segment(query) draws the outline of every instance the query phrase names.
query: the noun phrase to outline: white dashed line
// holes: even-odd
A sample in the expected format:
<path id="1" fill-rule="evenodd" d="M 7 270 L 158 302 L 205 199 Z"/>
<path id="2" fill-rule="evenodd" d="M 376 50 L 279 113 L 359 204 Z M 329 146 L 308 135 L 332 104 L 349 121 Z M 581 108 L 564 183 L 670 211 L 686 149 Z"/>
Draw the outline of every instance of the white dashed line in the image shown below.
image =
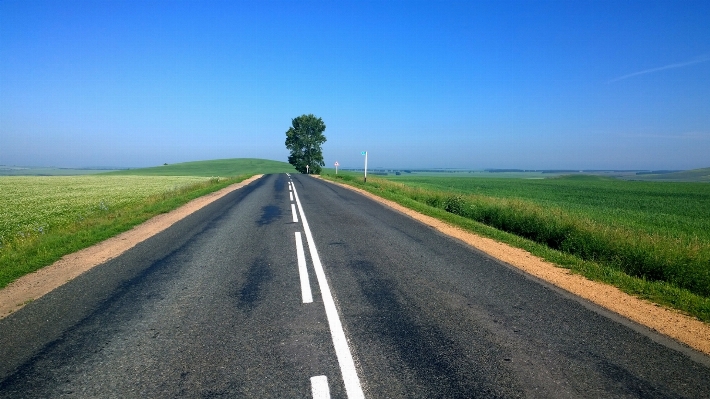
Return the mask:
<path id="1" fill-rule="evenodd" d="M 295 205 L 296 204 L 291 204 L 292 215 L 293 221 L 294 223 L 298 223 L 298 219 L 296 210 Z"/>
<path id="2" fill-rule="evenodd" d="M 330 399 L 329 387 L 326 376 L 315 376 L 311 378 L 312 395 L 313 399 Z"/>
<path id="3" fill-rule="evenodd" d="M 295 237 L 297 253 L 298 265 L 302 294 L 302 299 L 303 303 L 312 303 L 313 301 L 308 275 L 306 264 L 305 252 L 303 247 L 301 233 L 299 232 L 295 232 Z"/>
<path id="4" fill-rule="evenodd" d="M 325 309 L 336 354 L 340 367 L 347 395 L 349 399 L 355 399 L 364 398 L 364 394 L 362 390 L 352 354 L 351 354 L 339 315 L 325 275 L 324 270 L 317 252 L 317 249 L 295 187 L 293 187 L 295 199 L 298 206 L 311 257 L 313 263 Z"/>

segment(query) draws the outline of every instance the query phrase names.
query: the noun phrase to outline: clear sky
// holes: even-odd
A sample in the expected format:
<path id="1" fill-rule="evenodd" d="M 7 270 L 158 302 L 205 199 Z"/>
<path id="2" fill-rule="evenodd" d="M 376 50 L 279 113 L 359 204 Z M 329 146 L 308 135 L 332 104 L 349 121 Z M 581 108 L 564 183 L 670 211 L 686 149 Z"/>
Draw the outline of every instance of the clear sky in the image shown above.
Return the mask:
<path id="1" fill-rule="evenodd" d="M 363 162 L 361 151 L 369 151 L 369 166 L 394 168 L 687 169 L 710 166 L 710 1 L 387 1 L 70 1 L 0 0 L 0 165 L 79 167 L 94 166 L 134 167 L 219 158 L 252 157 L 287 161 L 284 135 L 294 117 L 312 112 L 326 123 L 324 154 L 327 166 L 359 167 Z"/>

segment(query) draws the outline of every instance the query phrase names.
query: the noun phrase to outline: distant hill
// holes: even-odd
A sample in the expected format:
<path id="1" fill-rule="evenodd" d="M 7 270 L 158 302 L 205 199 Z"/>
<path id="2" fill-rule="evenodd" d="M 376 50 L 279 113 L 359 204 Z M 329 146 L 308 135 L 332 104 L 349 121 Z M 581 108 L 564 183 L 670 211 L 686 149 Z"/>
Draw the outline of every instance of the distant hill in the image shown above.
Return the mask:
<path id="1" fill-rule="evenodd" d="M 248 174 L 296 173 L 297 173 L 293 166 L 286 162 L 282 162 L 262 159 L 241 158 L 225 159 L 203 161 L 187 162 L 146 168 L 130 169 L 106 173 L 113 175 L 144 175 L 167 176 L 193 176 L 216 177 L 227 177 Z"/>
<path id="2" fill-rule="evenodd" d="M 648 174 L 638 175 L 633 177 L 634 180 L 644 180 L 667 181 L 705 182 L 710 182 L 710 168 L 703 168 L 699 169 L 689 170 L 669 173 Z"/>

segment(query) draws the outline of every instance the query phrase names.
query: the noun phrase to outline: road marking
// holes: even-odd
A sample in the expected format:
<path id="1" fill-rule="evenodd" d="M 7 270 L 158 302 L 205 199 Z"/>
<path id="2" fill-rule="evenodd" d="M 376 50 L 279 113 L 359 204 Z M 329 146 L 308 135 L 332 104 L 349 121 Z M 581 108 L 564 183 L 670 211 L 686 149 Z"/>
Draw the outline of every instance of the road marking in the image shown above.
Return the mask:
<path id="1" fill-rule="evenodd" d="M 330 399 L 329 387 L 326 376 L 315 376 L 311 378 L 312 394 L 313 399 Z"/>
<path id="2" fill-rule="evenodd" d="M 296 210 L 295 205 L 296 204 L 291 204 L 291 206 L 293 221 L 294 223 L 298 223 L 298 219 Z"/>
<path id="3" fill-rule="evenodd" d="M 292 192 L 288 193 L 290 194 L 290 200 L 292 203 L 293 199 L 293 193 Z"/>
<path id="4" fill-rule="evenodd" d="M 313 301 L 308 275 L 306 264 L 306 261 L 304 249 L 302 242 L 301 232 L 295 232 L 295 237 L 297 253 L 298 265 L 302 294 L 302 299 L 303 303 L 312 303 Z"/>
<path id="5" fill-rule="evenodd" d="M 347 395 L 349 399 L 355 399 L 364 398 L 364 394 L 361 387 L 351 352 L 331 293 L 310 229 L 297 193 L 294 186 L 294 194 L 299 210 L 311 257 L 314 267 L 321 293 L 330 329 L 337 358 L 340 366 Z"/>

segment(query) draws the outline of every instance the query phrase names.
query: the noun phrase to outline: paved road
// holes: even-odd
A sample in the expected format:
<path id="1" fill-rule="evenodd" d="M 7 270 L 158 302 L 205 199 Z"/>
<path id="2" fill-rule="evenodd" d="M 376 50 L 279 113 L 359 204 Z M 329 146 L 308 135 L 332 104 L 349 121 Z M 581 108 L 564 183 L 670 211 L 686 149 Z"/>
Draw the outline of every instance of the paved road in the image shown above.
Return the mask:
<path id="1" fill-rule="evenodd" d="M 286 398 L 328 397 L 409 398 L 533 397 L 550 398 L 591 397 L 710 398 L 710 359 L 577 299 L 393 211 L 349 191 L 306 176 L 270 175 L 213 203 L 119 257 L 97 267 L 0 322 L 0 398 L 93 397 L 225 397 Z"/>

